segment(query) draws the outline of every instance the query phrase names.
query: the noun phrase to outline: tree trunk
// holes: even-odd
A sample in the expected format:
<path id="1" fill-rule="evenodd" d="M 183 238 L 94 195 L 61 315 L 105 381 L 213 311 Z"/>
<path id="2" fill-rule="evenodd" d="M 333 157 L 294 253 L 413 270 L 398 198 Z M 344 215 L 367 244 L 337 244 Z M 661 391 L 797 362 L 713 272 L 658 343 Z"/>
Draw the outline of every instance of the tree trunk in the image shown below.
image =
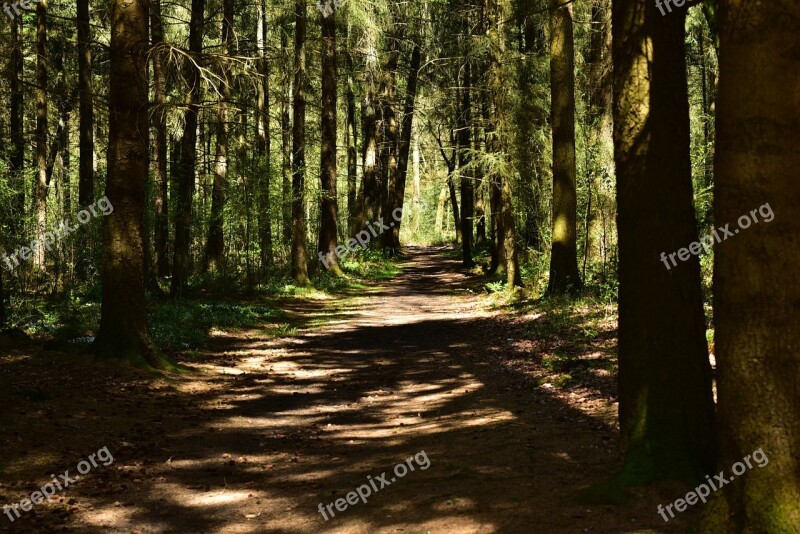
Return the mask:
<path id="1" fill-rule="evenodd" d="M 257 151 L 259 159 L 258 210 L 260 264 L 262 271 L 273 263 L 273 255 L 272 214 L 270 193 L 272 172 L 271 159 L 269 60 L 266 55 L 266 44 L 268 37 L 266 6 L 266 0 L 260 0 L 257 27 L 257 41 L 259 49 L 258 71 L 259 75 L 259 82 L 257 86 Z"/>
<path id="2" fill-rule="evenodd" d="M 292 162 L 291 139 L 292 133 L 290 111 L 290 99 L 292 78 L 288 69 L 283 76 L 285 81 L 283 85 L 281 105 L 282 172 L 282 207 L 283 239 L 284 243 L 290 243 L 292 238 Z M 284 26 L 281 30 L 281 56 L 285 64 L 289 63 L 288 40 L 288 30 Z"/>
<path id="3" fill-rule="evenodd" d="M 186 78 L 189 89 L 186 102 L 187 109 L 184 116 L 184 129 L 181 147 L 180 169 L 176 207 L 175 237 L 173 261 L 173 276 L 171 282 L 171 297 L 179 297 L 187 285 L 189 271 L 191 236 L 191 229 L 193 222 L 193 199 L 195 183 L 195 168 L 197 160 L 197 152 L 196 148 L 200 90 L 200 72 L 191 63 L 187 63 Z M 192 6 L 189 37 L 189 52 L 195 62 L 201 62 L 205 0 L 192 0 Z"/>
<path id="4" fill-rule="evenodd" d="M 77 16 L 79 83 L 79 111 L 80 121 L 79 152 L 80 156 L 79 171 L 79 207 L 84 208 L 94 203 L 94 118 L 92 86 L 92 37 L 90 21 L 90 11 L 89 0 L 77 0 Z"/>
<path id="5" fill-rule="evenodd" d="M 320 226 L 318 248 L 318 255 L 326 269 L 337 275 L 342 275 L 336 254 L 338 209 L 337 196 L 337 165 L 336 154 L 337 132 L 337 105 L 336 30 L 335 9 L 329 15 L 321 18 L 322 34 L 322 77 L 321 156 L 321 189 Z"/>
<path id="6" fill-rule="evenodd" d="M 305 196 L 305 115 L 306 99 L 305 95 L 306 73 L 306 38 L 307 12 L 305 0 L 295 0 L 295 47 L 294 68 L 295 72 L 292 140 L 293 150 L 292 167 L 292 248 L 291 252 L 292 262 L 292 276 L 297 284 L 302 286 L 309 285 L 306 245 Z"/>
<path id="7" fill-rule="evenodd" d="M 739 461 L 743 475 L 724 487 L 706 513 L 703 531 L 730 532 L 796 532 L 800 521 L 800 356 L 796 349 L 800 339 L 800 316 L 796 313 L 800 295 L 797 279 L 800 263 L 796 237 L 800 231 L 800 185 L 795 176 L 800 163 L 797 141 L 800 136 L 800 111 L 796 92 L 785 93 L 800 84 L 797 25 L 800 20 L 800 4 L 793 0 L 777 0 L 768 4 L 720 2 L 719 21 L 721 56 L 716 130 L 718 142 L 715 171 L 714 220 L 718 227 L 730 222 L 738 236 L 719 245 L 714 256 L 714 300 L 715 352 L 718 364 L 718 407 L 720 454 L 717 470 L 724 470 L 728 479 Z M 750 455 L 760 450 L 763 457 L 749 470 Z"/>
<path id="8" fill-rule="evenodd" d="M 575 103 L 574 50 L 572 4 L 563 5 L 559 0 L 551 0 L 550 23 L 551 92 L 553 146 L 553 192 L 552 215 L 552 243 L 548 292 L 552 294 L 562 294 L 580 289 L 582 285 L 577 266 L 577 231 L 576 169 L 575 146 Z"/>
<path id="9" fill-rule="evenodd" d="M 392 221 L 389 225 L 394 225 L 384 235 L 386 246 L 392 254 L 397 254 L 400 249 L 400 235 L 404 197 L 413 126 L 413 121 L 417 88 L 418 73 L 421 60 L 419 45 L 415 44 L 412 53 L 406 96 L 404 107 L 398 150 L 398 160 L 396 178 L 389 191 L 389 201 L 385 216 L 386 221 Z M 394 213 L 399 209 L 399 217 Z"/>
<path id="10" fill-rule="evenodd" d="M 684 46 L 685 8 L 663 18 L 654 4 L 613 0 L 614 134 L 617 187 L 619 245 L 619 409 L 622 439 L 626 448 L 625 461 L 619 479 L 622 483 L 637 484 L 667 478 L 696 483 L 714 467 L 714 410 L 701 293 L 699 260 L 694 256 L 676 266 L 660 262 L 659 257 L 687 246 L 698 239 L 691 182 L 689 112 Z"/>
<path id="11" fill-rule="evenodd" d="M 530 12 L 539 8 L 533 0 L 517 0 L 515 7 L 515 15 L 519 31 L 519 46 L 520 56 L 515 80 L 518 97 L 512 105 L 513 131 L 509 132 L 513 137 L 512 156 L 517 162 L 521 180 L 519 188 L 521 202 L 519 207 L 523 214 L 523 224 L 520 230 L 520 237 L 524 247 L 541 251 L 543 246 L 541 234 L 541 230 L 544 226 L 543 188 L 542 177 L 550 172 L 550 161 L 544 162 L 544 150 L 536 135 L 538 131 L 547 129 L 549 111 L 542 99 L 536 97 L 537 75 L 537 64 L 545 62 L 546 51 L 544 25 Z"/>
<path id="12" fill-rule="evenodd" d="M 78 207 L 83 210 L 94 202 L 94 119 L 92 79 L 92 43 L 91 18 L 89 0 L 77 0 L 78 77 L 79 101 L 79 154 Z M 88 277 L 91 260 L 90 232 L 91 227 L 87 225 L 79 227 L 77 239 L 78 240 L 76 266 L 79 277 L 84 280 Z"/>
<path id="13" fill-rule="evenodd" d="M 168 209 L 167 144 L 166 74 L 166 68 L 164 54 L 160 47 L 164 46 L 163 25 L 161 11 L 161 0 L 152 0 L 151 20 L 153 53 L 154 95 L 156 107 L 153 116 L 154 128 L 157 135 L 153 147 L 154 201 L 154 209 L 155 241 L 154 246 L 156 269 L 159 276 L 169 276 L 170 268 L 168 255 L 169 223 Z"/>
<path id="14" fill-rule="evenodd" d="M 359 209 L 357 227 L 360 228 L 375 221 L 378 215 L 380 197 L 378 179 L 378 158 L 377 117 L 375 91 L 376 63 L 374 42 L 370 42 L 367 46 L 365 73 L 365 93 L 362 108 L 363 132 L 364 130 L 362 173 L 362 193 L 358 201 Z"/>
<path id="15" fill-rule="evenodd" d="M 10 123 L 11 153 L 9 158 L 12 187 L 15 191 L 12 202 L 12 216 L 9 220 L 11 233 L 17 240 L 21 240 L 23 236 L 25 206 L 24 161 L 25 140 L 24 135 L 24 94 L 22 85 L 23 67 L 22 43 L 20 39 L 21 16 L 11 21 L 11 51 L 9 68 L 10 82 Z"/>
<path id="16" fill-rule="evenodd" d="M 457 118 L 459 147 L 460 190 L 461 198 L 461 227 L 462 249 L 462 262 L 465 267 L 472 267 L 474 263 L 472 257 L 472 251 L 474 204 L 474 194 L 472 172 L 469 168 L 471 158 L 468 153 L 471 147 L 470 133 L 471 127 L 471 96 L 470 92 L 471 78 L 470 65 L 468 61 L 464 67 L 463 85 L 460 94 L 460 105 Z"/>
<path id="17" fill-rule="evenodd" d="M 457 153 L 454 147 L 449 158 L 447 157 L 439 135 L 437 135 L 436 139 L 439 146 L 440 152 L 447 167 L 447 187 L 452 208 L 456 238 L 456 243 L 460 242 L 460 230 L 461 228 L 458 201 L 455 186 L 453 178 L 456 171 Z M 450 136 L 451 145 L 455 143 L 453 131 L 451 129 Z"/>
<path id="18" fill-rule="evenodd" d="M 346 125 L 347 161 L 348 210 L 347 226 L 349 235 L 354 235 L 357 231 L 356 227 L 358 210 L 357 205 L 357 131 L 355 97 L 353 76 L 354 72 L 353 62 L 348 33 L 348 41 L 346 49 L 347 82 L 346 97 Z"/>
<path id="19" fill-rule="evenodd" d="M 37 271 L 43 274 L 46 270 L 45 261 L 45 247 L 44 242 L 47 221 L 46 206 L 48 188 L 47 183 L 47 149 L 48 103 L 47 91 L 48 77 L 47 30 L 47 2 L 39 2 L 36 7 L 37 21 L 37 69 L 36 78 L 37 82 L 36 97 L 36 144 L 37 170 L 34 190 L 35 236 L 38 243 L 33 252 L 34 266 Z"/>
<path id="20" fill-rule="evenodd" d="M 389 196 L 397 180 L 399 127 L 395 107 L 395 92 L 398 64 L 400 52 L 399 47 L 399 40 L 402 39 L 403 31 L 396 35 L 389 35 L 389 55 L 383 77 L 381 89 L 381 106 L 383 133 L 383 142 L 379 143 L 380 159 L 381 163 L 379 187 L 380 196 L 378 205 L 381 216 L 387 225 L 390 219 Z M 386 247 L 386 238 L 384 233 L 381 240 Z"/>
<path id="21" fill-rule="evenodd" d="M 222 45 L 220 54 L 222 66 L 220 75 L 221 79 L 218 106 L 218 119 L 216 133 L 216 149 L 212 193 L 212 206 L 204 269 L 207 272 L 217 271 L 221 266 L 224 255 L 224 212 L 227 195 L 228 183 L 228 102 L 231 97 L 231 72 L 229 54 L 233 51 L 234 43 L 233 23 L 234 11 L 234 0 L 224 0 L 221 35 Z"/>
<path id="22" fill-rule="evenodd" d="M 148 26 L 148 2 L 144 0 L 113 0 L 111 17 L 108 176 L 105 194 L 115 211 L 103 219 L 103 237 L 102 302 L 100 326 L 93 348 L 99 357 L 124 360 L 138 366 L 149 366 L 161 369 L 173 367 L 171 363 L 157 353 L 150 338 L 147 324 L 144 285 L 144 260 L 143 247 L 145 183 L 148 171 L 148 78 L 147 74 Z"/>

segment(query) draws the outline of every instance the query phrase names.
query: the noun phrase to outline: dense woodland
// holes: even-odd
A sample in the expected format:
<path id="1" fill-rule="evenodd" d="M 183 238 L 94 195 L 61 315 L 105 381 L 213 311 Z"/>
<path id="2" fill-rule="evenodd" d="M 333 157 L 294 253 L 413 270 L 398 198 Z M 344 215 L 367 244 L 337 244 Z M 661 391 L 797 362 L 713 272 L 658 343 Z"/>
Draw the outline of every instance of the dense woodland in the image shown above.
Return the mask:
<path id="1" fill-rule="evenodd" d="M 338 292 L 358 279 L 377 279 L 406 257 L 406 246 L 448 246 L 461 270 L 511 307 L 534 301 L 557 307 L 582 299 L 618 309 L 616 360 L 620 459 L 611 480 L 593 482 L 595 497 L 668 479 L 695 485 L 760 448 L 769 455 L 769 468 L 755 469 L 718 491 L 692 522 L 702 532 L 800 532 L 800 329 L 798 309 L 800 161 L 800 5 L 796 1 L 670 0 L 472 0 L 358 1 L 122 0 L 41 2 L 5 4 L 0 27 L 1 95 L 8 105 L 0 110 L 0 324 L 24 336 L 88 336 L 87 350 L 100 360 L 180 374 L 188 368 L 155 331 L 176 328 L 181 319 L 163 314 L 166 307 L 220 299 L 302 298 L 306 291 Z M 695 245 L 727 224 L 736 229 L 702 251 Z"/>

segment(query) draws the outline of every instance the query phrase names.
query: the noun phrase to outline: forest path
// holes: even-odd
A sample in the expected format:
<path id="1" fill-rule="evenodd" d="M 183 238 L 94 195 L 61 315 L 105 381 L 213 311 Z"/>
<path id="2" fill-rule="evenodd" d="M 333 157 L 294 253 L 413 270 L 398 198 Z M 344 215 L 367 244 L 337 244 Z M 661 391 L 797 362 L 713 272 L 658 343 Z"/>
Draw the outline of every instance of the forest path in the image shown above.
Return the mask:
<path id="1" fill-rule="evenodd" d="M 67 524 L 75 532 L 162 533 L 352 533 L 403 532 L 407 533 L 662 532 L 678 527 L 678 520 L 666 526 L 655 512 L 658 496 L 632 506 L 580 505 L 575 498 L 577 491 L 608 476 L 617 462 L 616 437 L 606 421 L 569 403 L 546 388 L 536 388 L 499 363 L 513 352 L 519 352 L 517 324 L 507 321 L 502 313 L 482 309 L 457 261 L 443 256 L 441 249 L 408 248 L 401 275 L 355 297 L 334 300 L 318 307 L 307 300 L 297 306 L 302 316 L 329 317 L 321 326 L 302 330 L 292 337 L 267 339 L 257 332 L 216 332 L 199 372 L 180 377 L 166 387 L 124 386 L 132 395 L 125 400 L 131 428 L 116 433 L 106 442 L 116 458 L 113 467 L 98 467 L 68 494 L 77 498 Z M 380 489 L 340 512 L 334 504 L 370 480 Z M 392 470 L 408 458 L 415 469 L 401 478 Z M 317 508 L 331 505 L 327 522 Z M 54 526 L 46 514 L 38 523 Z M 123 410 L 118 408 L 118 421 L 125 421 Z"/>

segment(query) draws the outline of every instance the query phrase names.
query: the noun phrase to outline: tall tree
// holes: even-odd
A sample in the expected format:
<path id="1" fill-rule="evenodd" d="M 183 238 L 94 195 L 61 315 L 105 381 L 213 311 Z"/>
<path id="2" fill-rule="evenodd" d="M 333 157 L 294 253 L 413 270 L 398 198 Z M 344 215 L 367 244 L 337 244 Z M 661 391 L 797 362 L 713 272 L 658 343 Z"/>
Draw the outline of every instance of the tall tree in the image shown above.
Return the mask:
<path id="1" fill-rule="evenodd" d="M 470 155 L 471 143 L 471 124 L 472 120 L 471 107 L 471 65 L 468 59 L 462 70 L 462 79 L 460 91 L 457 91 L 457 100 L 459 104 L 457 111 L 457 134 L 459 150 L 458 164 L 460 174 L 461 216 L 462 260 L 464 266 L 469 267 L 474 265 L 472 257 L 474 202 L 474 191 L 471 164 L 472 159 Z M 465 21 L 464 28 L 468 27 Z"/>
<path id="2" fill-rule="evenodd" d="M 9 159 L 11 175 L 13 179 L 13 188 L 15 192 L 12 204 L 14 215 L 10 221 L 12 234 L 21 237 L 23 216 L 25 209 L 24 158 L 25 147 L 24 130 L 24 94 L 22 82 L 24 62 L 23 64 L 22 43 L 20 38 L 21 16 L 11 21 L 11 50 L 9 66 L 10 86 L 10 129 L 11 153 Z"/>
<path id="3" fill-rule="evenodd" d="M 48 187 L 47 170 L 48 95 L 47 97 L 48 71 L 47 32 L 47 1 L 43 0 L 37 4 L 36 10 L 37 20 L 37 51 L 36 92 L 36 154 L 37 168 L 34 193 L 35 229 L 36 240 L 38 244 L 33 252 L 35 268 L 42 274 L 45 270 L 45 250 L 44 239 L 46 230 L 47 218 L 46 212 Z"/>
<path id="4" fill-rule="evenodd" d="M 322 104 L 321 131 L 321 190 L 320 223 L 318 250 L 321 258 L 325 258 L 324 264 L 329 271 L 339 275 L 343 274 L 340 269 L 336 255 L 338 207 L 337 200 L 337 181 L 336 177 L 337 167 L 336 155 L 337 129 L 337 69 L 335 8 L 321 18 L 322 40 Z"/>
<path id="5" fill-rule="evenodd" d="M 361 188 L 357 202 L 359 207 L 357 224 L 358 228 L 375 221 L 378 215 L 380 198 L 378 173 L 379 169 L 378 144 L 378 124 L 377 101 L 375 91 L 377 64 L 377 53 L 374 35 L 368 31 L 366 35 L 365 70 L 365 85 L 364 98 L 362 102 L 362 130 L 364 134 L 362 160 L 362 181 Z"/>
<path id="6" fill-rule="evenodd" d="M 161 0 L 151 0 L 151 27 L 153 52 L 152 56 L 153 68 L 155 109 L 153 115 L 153 120 L 156 137 L 153 145 L 154 205 L 154 219 L 155 235 L 154 246 L 156 269 L 159 276 L 168 276 L 170 271 L 168 252 L 168 246 L 169 232 L 168 187 L 167 118 L 166 100 L 167 88 L 167 82 L 164 45 L 164 36 Z"/>
<path id="7" fill-rule="evenodd" d="M 413 47 L 407 83 L 398 149 L 398 160 L 396 178 L 390 183 L 388 208 L 386 212 L 386 219 L 393 218 L 393 226 L 384 234 L 386 246 L 394 254 L 399 253 L 402 217 L 395 217 L 395 209 L 402 213 L 412 134 L 418 75 L 420 67 L 421 57 L 419 44 L 415 43 Z"/>
<path id="8" fill-rule="evenodd" d="M 564 3 L 560 0 L 550 0 L 550 21 L 551 89 L 553 152 L 552 241 L 548 293 L 560 294 L 576 290 L 582 286 L 577 265 L 577 213 L 575 135 L 575 92 L 573 14 L 572 3 Z"/>
<path id="9" fill-rule="evenodd" d="M 271 161 L 270 108 L 270 66 L 266 51 L 268 35 L 266 0 L 261 0 L 259 4 L 257 26 L 257 42 L 259 50 L 259 56 L 257 65 L 259 78 L 257 86 L 257 141 L 256 146 L 259 162 L 258 213 L 260 263 L 262 270 L 271 265 L 273 260 L 272 253 L 273 242 L 271 199 L 270 194 L 272 170 Z"/>
<path id="10" fill-rule="evenodd" d="M 292 153 L 291 144 L 292 134 L 290 110 L 290 104 L 292 89 L 292 78 L 290 69 L 284 69 L 284 75 L 281 96 L 281 142 L 282 162 L 281 166 L 282 184 L 282 217 L 283 239 L 284 243 L 290 243 L 292 238 Z M 282 25 L 281 30 L 281 58 L 285 65 L 290 62 L 288 47 L 288 25 Z"/>
<path id="11" fill-rule="evenodd" d="M 228 182 L 228 102 L 231 96 L 231 68 L 229 54 L 233 52 L 234 42 L 233 24 L 234 10 L 234 0 L 224 0 L 221 35 L 222 43 L 220 76 L 221 80 L 219 92 L 216 137 L 216 149 L 212 193 L 212 209 L 206 248 L 205 271 L 216 271 L 221 265 L 224 254 L 224 213 L 227 196 Z M 257 115 L 261 112 L 259 107 Z"/>
<path id="12" fill-rule="evenodd" d="M 193 219 L 193 199 L 195 179 L 195 168 L 197 161 L 197 135 L 200 89 L 200 73 L 198 69 L 202 49 L 205 0 L 192 0 L 189 37 L 189 52 L 192 60 L 186 62 L 185 75 L 188 92 L 186 98 L 186 111 L 184 117 L 184 129 L 180 153 L 180 170 L 176 206 L 175 238 L 173 256 L 173 274 L 171 282 L 171 296 L 176 297 L 182 293 L 188 281 L 190 256 L 191 230 Z"/>
<path id="13" fill-rule="evenodd" d="M 653 3 L 628 0 L 614 0 L 612 17 L 614 80 L 614 136 L 617 185 L 619 252 L 619 409 L 621 432 L 626 451 L 620 481 L 630 484 L 666 478 L 693 481 L 712 471 L 714 455 L 714 412 L 701 292 L 699 260 L 694 256 L 676 266 L 660 262 L 661 253 L 677 251 L 698 239 L 691 180 L 688 95 L 684 47 L 685 9 L 677 9 L 664 18 Z"/>
<path id="14" fill-rule="evenodd" d="M 486 88 L 481 99 L 481 110 L 486 136 L 486 151 L 495 156 L 509 153 L 509 127 L 510 119 L 508 110 L 512 108 L 503 82 L 504 68 L 502 58 L 506 57 L 506 43 L 503 33 L 503 21 L 510 17 L 509 1 L 489 2 L 486 10 L 487 18 L 487 35 L 492 42 L 487 71 Z M 517 235 L 510 173 L 502 166 L 491 171 L 489 178 L 491 186 L 494 238 L 491 271 L 505 275 L 507 287 L 520 286 L 522 282 L 516 243 Z"/>
<path id="15" fill-rule="evenodd" d="M 356 112 L 354 84 L 354 68 L 350 42 L 349 38 L 350 34 L 348 25 L 345 62 L 347 70 L 346 103 L 346 133 L 347 155 L 347 183 L 348 213 L 347 222 L 348 233 L 353 236 L 357 231 L 356 226 L 358 214 L 357 201 L 357 135 Z"/>
<path id="16" fill-rule="evenodd" d="M 769 464 L 760 463 L 723 488 L 705 516 L 704 531 L 729 532 L 796 532 L 800 521 L 800 355 L 795 348 L 800 341 L 800 317 L 797 313 L 800 291 L 796 282 L 800 259 L 796 243 L 800 227 L 800 184 L 795 176 L 800 162 L 797 140 L 800 136 L 800 99 L 797 92 L 785 90 L 800 85 L 800 62 L 797 26 L 800 21 L 800 4 L 793 0 L 779 0 L 766 4 L 719 1 L 720 78 L 716 128 L 718 143 L 715 165 L 714 218 L 718 227 L 725 223 L 747 229 L 717 247 L 714 257 L 714 305 L 715 353 L 718 364 L 718 408 L 720 447 L 719 467 L 728 473 L 737 461 L 749 463 L 753 452 L 760 449 Z"/>
<path id="17" fill-rule="evenodd" d="M 396 179 L 398 167 L 397 155 L 399 135 L 399 127 L 395 105 L 396 83 L 400 52 L 400 42 L 405 32 L 401 29 L 389 31 L 388 38 L 389 51 L 380 91 L 381 127 L 379 131 L 382 141 L 378 143 L 381 163 L 379 178 L 379 201 L 378 208 L 383 219 L 388 221 L 390 216 L 388 206 L 389 190 Z"/>
<path id="18" fill-rule="evenodd" d="M 99 357 L 125 360 L 136 365 L 166 369 L 171 367 L 170 362 L 158 354 L 150 338 L 146 316 L 144 281 L 145 269 L 143 247 L 145 186 L 148 170 L 148 96 L 147 55 L 148 48 L 148 0 L 113 0 L 111 15 L 109 125 L 108 172 L 106 195 L 115 211 L 103 219 L 102 302 L 100 326 L 93 348 Z"/>
<path id="19" fill-rule="evenodd" d="M 305 119 L 306 98 L 305 94 L 306 76 L 306 44 L 307 10 L 305 0 L 295 0 L 295 35 L 293 115 L 292 138 L 292 243 L 291 251 L 292 265 L 292 276 L 298 285 L 310 285 L 308 273 L 306 241 L 305 200 Z"/>
<path id="20" fill-rule="evenodd" d="M 79 132 L 79 207 L 85 208 L 94 202 L 94 116 L 92 82 L 92 39 L 89 0 L 77 0 L 77 21 L 79 81 L 79 113 L 80 119 Z"/>
<path id="21" fill-rule="evenodd" d="M 441 134 L 437 132 L 436 139 L 441 154 L 447 168 L 447 181 L 446 185 L 449 193 L 449 198 L 452 205 L 452 210 L 454 221 L 454 225 L 456 237 L 456 243 L 460 242 L 461 229 L 459 209 L 457 195 L 453 178 L 456 172 L 457 166 L 457 151 L 455 147 L 455 136 L 452 130 L 450 132 L 450 143 L 453 147 L 449 159 L 445 152 L 444 147 L 441 141 Z"/>

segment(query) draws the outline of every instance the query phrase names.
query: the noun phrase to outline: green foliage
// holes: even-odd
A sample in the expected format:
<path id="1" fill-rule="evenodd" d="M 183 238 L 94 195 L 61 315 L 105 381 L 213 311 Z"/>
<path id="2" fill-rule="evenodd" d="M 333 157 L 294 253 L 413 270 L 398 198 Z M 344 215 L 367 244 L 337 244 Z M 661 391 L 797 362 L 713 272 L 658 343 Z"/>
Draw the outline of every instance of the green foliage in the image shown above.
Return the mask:
<path id="1" fill-rule="evenodd" d="M 201 303 L 186 300 L 158 302 L 151 306 L 149 317 L 151 334 L 157 347 L 165 351 L 175 351 L 198 348 L 206 341 L 212 329 L 234 330 L 258 327 L 286 316 L 279 310 L 261 305 L 220 302 Z"/>

